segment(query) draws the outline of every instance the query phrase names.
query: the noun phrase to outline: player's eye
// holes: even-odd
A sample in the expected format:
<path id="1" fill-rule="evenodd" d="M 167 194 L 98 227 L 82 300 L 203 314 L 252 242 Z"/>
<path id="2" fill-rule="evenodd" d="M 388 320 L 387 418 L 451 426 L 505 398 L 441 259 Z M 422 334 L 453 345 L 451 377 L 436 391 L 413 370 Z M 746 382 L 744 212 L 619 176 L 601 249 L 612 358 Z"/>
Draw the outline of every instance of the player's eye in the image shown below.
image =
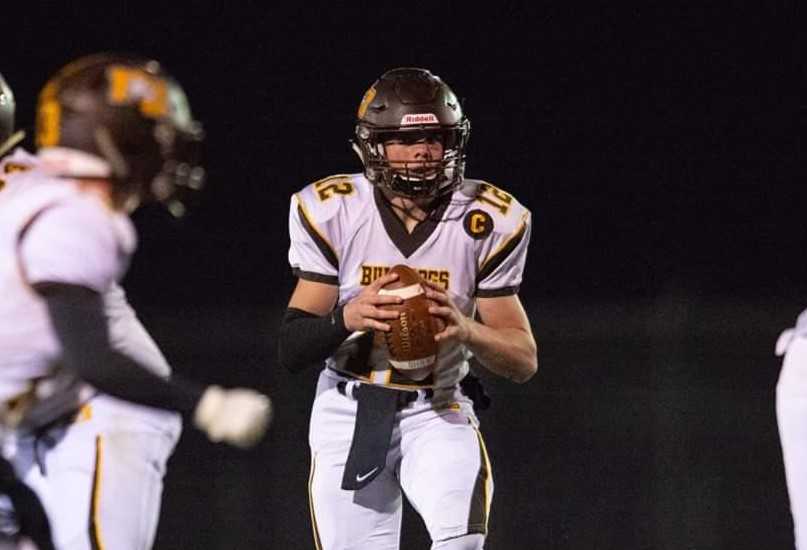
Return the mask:
<path id="1" fill-rule="evenodd" d="M 386 145 L 403 145 L 408 146 L 421 143 L 425 143 L 429 145 L 440 144 L 445 144 L 446 138 L 442 131 L 410 131 L 408 132 L 401 132 L 391 133 L 385 136 L 383 140 Z"/>

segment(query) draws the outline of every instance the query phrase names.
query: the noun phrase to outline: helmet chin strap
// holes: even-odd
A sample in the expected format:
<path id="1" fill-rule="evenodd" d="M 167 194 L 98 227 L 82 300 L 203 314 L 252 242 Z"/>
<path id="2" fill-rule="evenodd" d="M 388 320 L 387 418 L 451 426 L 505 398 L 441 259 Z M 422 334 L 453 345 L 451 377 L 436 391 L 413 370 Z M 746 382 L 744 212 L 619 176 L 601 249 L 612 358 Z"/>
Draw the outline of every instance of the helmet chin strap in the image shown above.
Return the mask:
<path id="1" fill-rule="evenodd" d="M 351 145 L 352 149 L 357 155 L 362 162 L 363 163 L 365 162 L 364 155 L 361 148 L 360 147 L 354 140 L 350 140 Z"/>
<path id="2" fill-rule="evenodd" d="M 4 156 L 4 155 L 23 140 L 25 136 L 25 130 L 18 130 L 6 139 L 0 146 L 0 157 Z"/>

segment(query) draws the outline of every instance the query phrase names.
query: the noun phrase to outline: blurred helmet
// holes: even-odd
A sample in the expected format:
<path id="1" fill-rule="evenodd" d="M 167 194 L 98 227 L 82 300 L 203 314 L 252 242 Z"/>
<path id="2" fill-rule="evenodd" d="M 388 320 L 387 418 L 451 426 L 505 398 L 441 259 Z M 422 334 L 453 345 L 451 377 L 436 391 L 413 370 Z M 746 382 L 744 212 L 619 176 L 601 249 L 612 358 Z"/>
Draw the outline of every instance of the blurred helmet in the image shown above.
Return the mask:
<path id="1" fill-rule="evenodd" d="M 12 136 L 15 124 L 15 100 L 11 89 L 0 73 L 0 147 Z"/>
<path id="2" fill-rule="evenodd" d="M 158 201 L 167 204 L 173 213 L 180 215 L 184 209 L 181 194 L 202 188 L 205 173 L 200 164 L 201 143 L 203 136 L 201 125 L 193 119 L 185 93 L 180 86 L 156 61 L 129 55 L 104 53 L 81 58 L 64 67 L 46 83 L 39 96 L 36 112 L 35 140 L 38 150 L 56 148 L 83 152 L 103 160 L 108 168 L 101 173 L 91 170 L 81 173 L 92 164 L 66 163 L 64 177 L 108 179 L 113 182 L 113 196 L 118 200 Z"/>
<path id="3" fill-rule="evenodd" d="M 470 133 L 470 121 L 464 116 L 460 103 L 450 88 L 437 76 L 423 68 L 396 68 L 383 74 L 365 93 L 358 110 L 354 147 L 363 162 L 367 179 L 377 186 L 407 198 L 433 198 L 449 193 L 462 183 L 465 164 L 465 149 Z M 384 145 L 388 140 L 410 144 L 423 141 L 440 141 L 443 147 L 443 158 L 390 164 Z"/>

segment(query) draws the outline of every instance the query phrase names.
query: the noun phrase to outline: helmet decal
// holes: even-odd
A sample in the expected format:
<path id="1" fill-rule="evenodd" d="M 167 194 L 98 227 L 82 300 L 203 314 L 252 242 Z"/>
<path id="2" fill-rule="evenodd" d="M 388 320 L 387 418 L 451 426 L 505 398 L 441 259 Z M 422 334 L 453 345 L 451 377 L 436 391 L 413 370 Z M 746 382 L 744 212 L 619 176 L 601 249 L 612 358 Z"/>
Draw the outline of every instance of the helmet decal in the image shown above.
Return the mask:
<path id="1" fill-rule="evenodd" d="M 118 65 L 112 65 L 107 70 L 107 76 L 109 83 L 108 99 L 111 105 L 138 105 L 140 112 L 148 118 L 159 118 L 167 115 L 169 111 L 168 104 L 168 85 L 164 79 L 148 74 L 140 69 Z"/>
<path id="2" fill-rule="evenodd" d="M 371 86 L 365 93 L 360 103 L 357 114 L 358 118 L 362 118 L 365 114 L 369 105 L 375 97 L 377 92 L 376 91 L 375 86 Z"/>

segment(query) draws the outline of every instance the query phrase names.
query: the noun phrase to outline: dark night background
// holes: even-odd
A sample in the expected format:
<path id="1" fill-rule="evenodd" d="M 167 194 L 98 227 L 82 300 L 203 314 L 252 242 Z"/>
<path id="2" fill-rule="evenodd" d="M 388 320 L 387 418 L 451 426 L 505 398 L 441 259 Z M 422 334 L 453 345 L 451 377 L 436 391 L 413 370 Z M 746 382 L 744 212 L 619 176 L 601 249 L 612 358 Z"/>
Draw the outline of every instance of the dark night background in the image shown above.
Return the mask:
<path id="1" fill-rule="evenodd" d="M 361 169 L 348 144 L 359 99 L 379 74 L 394 66 L 426 66 L 446 80 L 461 97 L 472 124 L 467 173 L 509 190 L 533 210 L 535 222 L 522 296 L 539 344 L 540 373 L 523 386 L 483 376 L 494 403 L 481 417 L 497 484 L 487 549 L 792 549 L 791 525 L 774 413 L 774 392 L 779 363 L 772 350 L 778 333 L 806 306 L 804 130 L 804 35 L 795 1 L 733 5 L 707 3 L 595 3 L 583 7 L 489 2 L 483 10 L 446 2 L 386 5 L 232 2 L 217 7 L 165 2 L 161 10 L 121 6 L 17 8 L 16 30 L 4 30 L 3 73 L 17 93 L 20 124 L 31 125 L 35 95 L 48 76 L 73 57 L 102 50 L 125 50 L 159 58 L 185 87 L 195 114 L 205 125 L 209 184 L 192 216 L 179 224 L 154 207 L 135 214 L 142 242 L 125 283 L 130 299 L 178 372 L 203 381 L 252 385 L 272 394 L 278 414 L 272 431 L 257 449 L 246 453 L 210 443 L 188 426 L 169 466 L 157 549 L 309 548 L 307 422 L 317 372 L 290 375 L 276 367 L 275 335 L 293 280 L 286 260 L 288 200 L 299 187 L 327 175 Z M 426 532 L 416 514 L 407 509 L 402 549 L 428 548 Z"/>

